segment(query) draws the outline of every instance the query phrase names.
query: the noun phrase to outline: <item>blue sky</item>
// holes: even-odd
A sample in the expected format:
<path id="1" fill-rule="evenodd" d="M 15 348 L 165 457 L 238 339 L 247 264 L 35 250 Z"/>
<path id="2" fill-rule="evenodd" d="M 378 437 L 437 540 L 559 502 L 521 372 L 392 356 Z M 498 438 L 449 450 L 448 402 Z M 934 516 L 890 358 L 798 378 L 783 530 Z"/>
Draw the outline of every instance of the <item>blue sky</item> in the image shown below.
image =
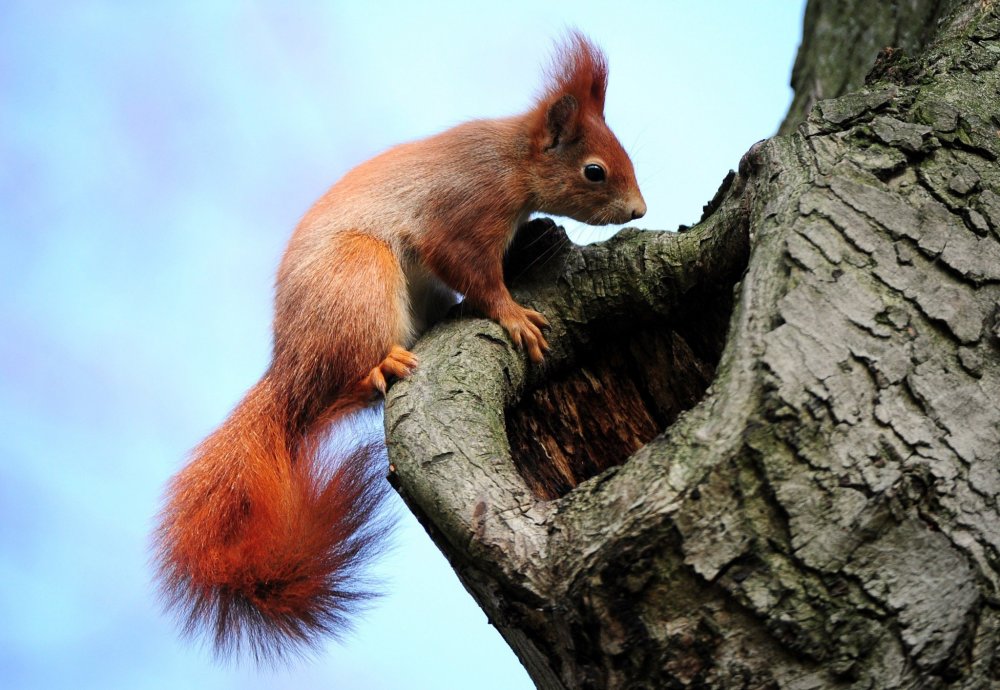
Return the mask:
<path id="1" fill-rule="evenodd" d="M 694 222 L 724 176 L 751 144 L 774 133 L 790 99 L 788 80 L 801 29 L 802 2 L 588 2 L 427 3 L 243 2 L 61 2 L 7 0 L 0 7 L 0 416 L 0 683 L 4 688 L 469 688 L 514 690 L 532 687 L 524 671 L 414 520 L 404 513 L 393 550 L 376 566 L 390 593 L 366 616 L 346 645 L 331 644 L 312 660 L 273 671 L 213 664 L 209 652 L 178 639 L 173 622 L 160 613 L 149 579 L 148 535 L 164 483 L 181 465 L 188 450 L 217 425 L 268 364 L 273 275 L 290 230 L 309 205 L 346 170 L 394 143 L 425 136 L 470 118 L 509 115 L 529 106 L 555 37 L 575 25 L 605 49 L 612 64 L 606 118 L 632 156 L 649 210 L 640 227 L 663 230 Z M 600 239 L 608 232 L 566 223 L 579 242 Z"/>

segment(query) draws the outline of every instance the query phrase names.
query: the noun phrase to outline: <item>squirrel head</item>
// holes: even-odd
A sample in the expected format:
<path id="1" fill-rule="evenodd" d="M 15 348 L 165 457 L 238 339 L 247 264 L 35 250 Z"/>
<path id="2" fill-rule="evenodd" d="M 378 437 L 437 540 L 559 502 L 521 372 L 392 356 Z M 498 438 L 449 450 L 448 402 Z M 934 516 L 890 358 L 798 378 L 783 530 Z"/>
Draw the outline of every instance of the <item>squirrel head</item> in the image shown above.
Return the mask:
<path id="1" fill-rule="evenodd" d="M 608 72 L 607 61 L 603 53 L 582 34 L 573 31 L 558 50 L 546 89 L 529 115 L 531 130 L 531 154 L 534 159 L 532 189 L 539 211 L 565 216 L 590 224 L 625 223 L 645 215 L 646 206 L 637 184 L 631 160 L 604 120 L 604 106 Z"/>

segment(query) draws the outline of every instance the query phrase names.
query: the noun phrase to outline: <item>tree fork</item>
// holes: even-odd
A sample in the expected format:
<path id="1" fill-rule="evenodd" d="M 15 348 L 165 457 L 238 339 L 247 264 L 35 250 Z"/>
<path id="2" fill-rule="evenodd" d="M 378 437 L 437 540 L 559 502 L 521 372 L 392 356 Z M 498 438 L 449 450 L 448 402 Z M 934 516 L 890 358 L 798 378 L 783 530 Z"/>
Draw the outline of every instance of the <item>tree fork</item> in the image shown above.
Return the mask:
<path id="1" fill-rule="evenodd" d="M 531 223 L 508 268 L 518 299 L 550 317 L 552 350 L 543 368 L 530 367 L 495 323 L 466 316 L 440 324 L 416 345 L 422 368 L 389 391 L 385 420 L 394 484 L 541 688 L 785 687 L 818 688 L 980 688 L 1000 684 L 1000 509 L 1000 68 L 1000 18 L 993 2 L 912 2 L 889 17 L 882 49 L 899 37 L 909 50 L 853 55 L 822 71 L 806 69 L 825 37 L 854 35 L 849 0 L 810 3 L 795 88 L 825 95 L 797 127 L 794 104 L 782 136 L 754 145 L 693 229 L 679 233 L 625 231 L 599 246 L 574 247 L 547 221 Z"/>

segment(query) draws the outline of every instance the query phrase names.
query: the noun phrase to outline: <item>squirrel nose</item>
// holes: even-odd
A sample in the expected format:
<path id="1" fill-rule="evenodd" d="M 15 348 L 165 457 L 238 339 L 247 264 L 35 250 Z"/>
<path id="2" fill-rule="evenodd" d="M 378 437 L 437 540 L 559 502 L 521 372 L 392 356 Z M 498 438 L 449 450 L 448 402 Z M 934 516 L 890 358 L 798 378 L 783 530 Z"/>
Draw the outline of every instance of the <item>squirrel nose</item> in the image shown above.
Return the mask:
<path id="1" fill-rule="evenodd" d="M 647 209 L 644 201 L 640 199 L 633 208 L 631 212 L 631 218 L 634 220 L 643 217 L 645 214 Z"/>

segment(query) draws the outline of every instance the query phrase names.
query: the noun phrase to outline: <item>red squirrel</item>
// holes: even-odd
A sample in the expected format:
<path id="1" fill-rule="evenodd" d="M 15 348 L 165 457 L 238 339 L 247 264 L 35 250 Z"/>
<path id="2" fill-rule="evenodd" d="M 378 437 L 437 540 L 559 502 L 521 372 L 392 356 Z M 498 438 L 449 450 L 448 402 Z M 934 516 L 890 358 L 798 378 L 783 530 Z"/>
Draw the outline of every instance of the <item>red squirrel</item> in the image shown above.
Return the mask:
<path id="1" fill-rule="evenodd" d="M 377 448 L 363 447 L 332 463 L 320 446 L 330 424 L 377 401 L 391 379 L 408 376 L 418 362 L 408 349 L 422 330 L 461 294 L 470 305 L 500 324 L 534 363 L 541 362 L 548 345 L 541 329 L 548 325 L 544 315 L 515 303 L 502 279 L 502 258 L 517 228 L 535 211 L 566 216 L 591 224 L 623 223 L 641 217 L 646 210 L 630 159 L 603 119 L 608 64 L 601 50 L 575 31 L 558 51 L 543 92 L 529 111 L 513 117 L 471 121 L 426 139 L 397 146 L 352 169 L 305 214 L 292 236 L 277 274 L 272 362 L 223 424 L 193 451 L 189 464 L 170 481 L 155 537 L 155 563 L 168 606 L 181 614 L 188 632 L 207 629 L 219 654 L 248 648 L 259 661 L 316 644 L 324 634 L 337 635 L 347 628 L 351 611 L 368 596 L 359 585 L 358 570 L 378 547 L 381 531 L 373 518 L 386 491 Z"/>

